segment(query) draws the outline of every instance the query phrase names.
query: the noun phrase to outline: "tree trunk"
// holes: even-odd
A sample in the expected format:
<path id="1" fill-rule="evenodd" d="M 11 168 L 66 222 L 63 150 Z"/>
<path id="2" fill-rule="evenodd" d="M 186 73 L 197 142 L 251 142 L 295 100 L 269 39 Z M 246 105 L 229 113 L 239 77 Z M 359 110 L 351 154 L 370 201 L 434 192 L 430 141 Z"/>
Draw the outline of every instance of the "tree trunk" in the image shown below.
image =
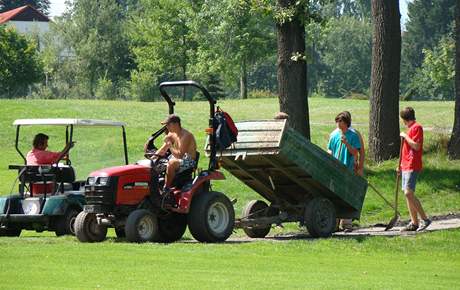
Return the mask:
<path id="1" fill-rule="evenodd" d="M 247 95 L 248 91 L 247 86 L 247 71 L 246 62 L 247 61 L 243 60 L 241 66 L 240 85 L 240 98 L 243 99 L 247 99 Z"/>
<path id="2" fill-rule="evenodd" d="M 185 78 L 187 78 L 186 73 L 186 69 L 187 67 L 185 63 L 182 66 L 182 78 L 184 81 L 188 79 Z M 187 92 L 186 91 L 186 86 L 183 86 L 182 89 L 182 101 L 186 101 Z"/>
<path id="3" fill-rule="evenodd" d="M 460 159 L 460 2 L 457 1 L 456 7 L 455 26 L 456 51 L 455 58 L 456 63 L 455 70 L 455 92 L 456 96 L 455 105 L 454 126 L 453 127 L 451 138 L 448 145 L 448 154 L 450 159 Z"/>
<path id="4" fill-rule="evenodd" d="M 373 36 L 372 59 L 371 86 L 369 125 L 369 157 L 375 161 L 380 162 L 394 157 L 399 154 L 399 92 L 400 70 L 401 48 L 401 37 L 399 4 L 399 0 L 372 0 L 372 10 L 374 30 Z"/>
<path id="5" fill-rule="evenodd" d="M 309 115 L 308 111 L 307 90 L 307 69 L 305 57 L 305 27 L 296 15 L 291 21 L 287 20 L 283 23 L 277 23 L 277 42 L 278 48 L 277 73 L 280 111 L 289 114 L 289 125 L 305 136 L 310 139 Z M 278 0 L 278 5 L 283 8 L 287 8 L 296 4 L 297 0 Z"/>

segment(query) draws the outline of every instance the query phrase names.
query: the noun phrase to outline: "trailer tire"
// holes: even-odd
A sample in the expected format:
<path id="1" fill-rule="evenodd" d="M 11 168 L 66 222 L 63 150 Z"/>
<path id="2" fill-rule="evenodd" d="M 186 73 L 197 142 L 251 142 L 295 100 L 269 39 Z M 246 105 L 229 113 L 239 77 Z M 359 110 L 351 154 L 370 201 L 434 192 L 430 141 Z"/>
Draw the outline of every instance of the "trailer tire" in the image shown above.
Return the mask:
<path id="1" fill-rule="evenodd" d="M 163 217 L 158 218 L 159 233 L 159 237 L 158 242 L 171 243 L 181 239 L 185 232 L 187 225 L 187 215 L 172 212 L 167 215 Z"/>
<path id="2" fill-rule="evenodd" d="M 75 223 L 75 232 L 77 239 L 81 242 L 99 242 L 103 241 L 106 237 L 107 233 L 107 227 L 97 223 L 96 215 L 93 213 L 89 213 L 82 211 L 77 216 Z"/>
<path id="3" fill-rule="evenodd" d="M 304 215 L 304 223 L 306 226 L 308 231 L 312 237 L 327 237 L 331 236 L 335 229 L 336 225 L 336 213 L 335 208 L 333 204 L 329 199 L 320 197 L 316 197 L 306 204 Z"/>
<path id="4" fill-rule="evenodd" d="M 79 211 L 74 208 L 68 208 L 63 216 L 58 217 L 56 221 L 56 223 L 55 232 L 56 236 L 69 235 L 75 235 L 75 224 L 76 218 L 78 215 L 80 211 Z"/>
<path id="5" fill-rule="evenodd" d="M 139 209 L 130 213 L 126 221 L 125 227 L 126 239 L 131 242 L 136 242 L 138 243 L 158 241 L 160 237 L 159 234 L 158 219 L 157 215 L 148 210 L 144 209 Z"/>
<path id="6" fill-rule="evenodd" d="M 212 243 L 225 241 L 232 233 L 234 227 L 235 215 L 233 205 L 226 195 L 220 192 L 215 192 L 204 192 L 194 197 L 192 201 L 190 211 L 187 220 L 190 232 L 195 239 L 201 242 L 205 242 Z"/>
<path id="7" fill-rule="evenodd" d="M 264 201 L 260 200 L 252 200 L 247 204 L 243 210 L 242 215 L 244 217 L 250 216 L 253 218 L 264 217 L 268 216 L 268 211 L 269 207 Z M 271 229 L 271 225 L 269 225 L 265 227 L 259 227 L 255 228 L 251 227 L 244 227 L 243 230 L 249 238 L 263 238 L 269 233 Z"/>

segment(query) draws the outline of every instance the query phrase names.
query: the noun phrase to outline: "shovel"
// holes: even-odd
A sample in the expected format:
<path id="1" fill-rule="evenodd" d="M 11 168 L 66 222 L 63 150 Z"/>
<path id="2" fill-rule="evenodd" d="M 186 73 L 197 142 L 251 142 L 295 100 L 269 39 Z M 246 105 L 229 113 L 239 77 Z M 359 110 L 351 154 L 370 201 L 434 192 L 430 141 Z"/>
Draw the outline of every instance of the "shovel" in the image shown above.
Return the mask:
<path id="1" fill-rule="evenodd" d="M 398 210 L 398 199 L 399 185 L 401 170 L 400 171 L 401 163 L 401 159 L 403 144 L 403 139 L 401 136 L 400 141 L 400 150 L 399 155 L 398 170 L 396 180 L 395 199 L 394 211 L 395 210 L 394 216 L 390 221 L 387 226 L 386 225 L 385 231 L 387 231 L 395 226 L 395 225 L 399 219 L 400 216 Z"/>

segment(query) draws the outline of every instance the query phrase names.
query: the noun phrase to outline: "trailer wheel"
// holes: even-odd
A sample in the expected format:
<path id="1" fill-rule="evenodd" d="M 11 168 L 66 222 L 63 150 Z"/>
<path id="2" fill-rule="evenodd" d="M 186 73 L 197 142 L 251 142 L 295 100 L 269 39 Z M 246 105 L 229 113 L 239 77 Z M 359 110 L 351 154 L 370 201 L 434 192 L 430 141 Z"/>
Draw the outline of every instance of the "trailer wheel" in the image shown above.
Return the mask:
<path id="1" fill-rule="evenodd" d="M 8 227 L 4 229 L 0 229 L 0 236 L 13 237 L 19 237 L 22 231 L 22 229 L 18 227 L 12 226 L 14 227 Z"/>
<path id="2" fill-rule="evenodd" d="M 142 242 L 155 241 L 159 239 L 158 217 L 153 213 L 147 210 L 143 209 L 139 209 L 130 213 L 126 221 L 125 228 L 126 237 L 128 241 L 133 242 Z"/>
<path id="3" fill-rule="evenodd" d="M 58 217 L 56 221 L 56 225 L 55 232 L 56 236 L 69 235 L 75 235 L 75 225 L 76 217 L 78 216 L 79 212 L 79 211 L 73 208 L 68 208 L 65 213 L 64 216 Z"/>
<path id="4" fill-rule="evenodd" d="M 304 217 L 304 222 L 306 226 L 308 231 L 312 237 L 327 237 L 331 236 L 335 229 L 336 223 L 336 213 L 335 208 L 333 204 L 330 200 L 326 198 L 316 197 L 307 204 L 305 208 Z"/>
<path id="5" fill-rule="evenodd" d="M 233 205 L 226 195 L 219 192 L 205 192 L 198 195 L 193 198 L 189 214 L 187 218 L 190 232 L 195 239 L 201 242 L 223 242 L 230 236 L 233 230 L 235 217 Z"/>
<path id="6" fill-rule="evenodd" d="M 96 215 L 93 213 L 89 213 L 82 211 L 77 216 L 74 227 L 76 236 L 80 242 L 99 242 L 103 241 L 106 237 L 107 233 L 107 227 L 97 223 Z"/>
<path id="7" fill-rule="evenodd" d="M 173 212 L 163 217 L 159 217 L 158 220 L 159 231 L 160 233 L 158 241 L 160 242 L 169 243 L 174 242 L 182 238 L 187 226 L 187 216 L 183 214 L 179 214 Z"/>
<path id="8" fill-rule="evenodd" d="M 264 217 L 268 216 L 268 211 L 269 207 L 264 201 L 260 200 L 252 200 L 247 204 L 243 210 L 242 215 L 244 217 L 257 218 Z M 263 227 L 244 227 L 243 230 L 247 235 L 248 237 L 253 238 L 264 238 L 268 234 L 271 229 L 271 224 Z"/>

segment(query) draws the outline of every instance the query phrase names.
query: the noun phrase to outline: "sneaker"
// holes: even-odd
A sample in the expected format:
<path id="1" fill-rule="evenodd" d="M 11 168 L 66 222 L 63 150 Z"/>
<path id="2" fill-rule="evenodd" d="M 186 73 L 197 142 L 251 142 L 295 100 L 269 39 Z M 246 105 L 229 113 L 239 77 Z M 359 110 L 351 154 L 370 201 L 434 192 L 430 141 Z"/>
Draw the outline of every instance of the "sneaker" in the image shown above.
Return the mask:
<path id="1" fill-rule="evenodd" d="M 418 232 L 421 231 L 425 230 L 432 222 L 431 220 L 427 218 L 427 219 L 421 221 L 421 223 L 417 230 Z"/>
<path id="2" fill-rule="evenodd" d="M 420 227 L 418 225 L 414 224 L 411 222 L 409 224 L 401 229 L 402 232 L 407 231 L 418 231 L 416 230 Z"/>

